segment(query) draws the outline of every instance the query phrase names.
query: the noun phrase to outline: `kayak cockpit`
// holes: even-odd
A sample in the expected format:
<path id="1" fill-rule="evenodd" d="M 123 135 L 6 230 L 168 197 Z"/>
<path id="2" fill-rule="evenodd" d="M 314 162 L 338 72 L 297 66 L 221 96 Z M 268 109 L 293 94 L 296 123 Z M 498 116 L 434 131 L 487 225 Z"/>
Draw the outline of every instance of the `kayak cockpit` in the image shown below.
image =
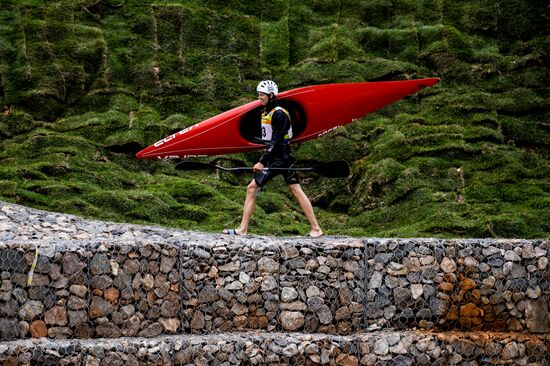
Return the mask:
<path id="1" fill-rule="evenodd" d="M 261 114 L 264 108 L 260 106 L 250 110 L 243 115 L 240 120 L 240 124 L 239 128 L 240 134 L 247 141 L 255 143 L 261 143 Z M 296 102 L 282 99 L 278 100 L 278 104 L 289 112 L 291 119 L 294 138 L 298 137 L 305 129 L 307 120 L 306 114 L 302 106 Z"/>

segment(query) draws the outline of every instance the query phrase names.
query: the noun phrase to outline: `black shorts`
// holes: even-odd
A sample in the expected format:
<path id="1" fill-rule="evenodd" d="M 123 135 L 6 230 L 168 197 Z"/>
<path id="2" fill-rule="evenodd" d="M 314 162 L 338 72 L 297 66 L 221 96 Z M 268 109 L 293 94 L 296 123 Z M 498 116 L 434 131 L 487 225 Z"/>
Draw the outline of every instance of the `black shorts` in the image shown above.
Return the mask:
<path id="1" fill-rule="evenodd" d="M 260 173 L 256 173 L 254 176 L 256 183 L 259 187 L 263 187 L 270 181 L 279 174 L 282 175 L 287 185 L 296 184 L 300 183 L 297 172 L 296 171 L 278 170 L 276 171 L 268 170 Z M 295 162 L 295 158 L 293 157 L 290 159 L 276 159 L 271 163 L 268 164 L 264 167 L 269 168 L 288 168 L 292 166 Z"/>

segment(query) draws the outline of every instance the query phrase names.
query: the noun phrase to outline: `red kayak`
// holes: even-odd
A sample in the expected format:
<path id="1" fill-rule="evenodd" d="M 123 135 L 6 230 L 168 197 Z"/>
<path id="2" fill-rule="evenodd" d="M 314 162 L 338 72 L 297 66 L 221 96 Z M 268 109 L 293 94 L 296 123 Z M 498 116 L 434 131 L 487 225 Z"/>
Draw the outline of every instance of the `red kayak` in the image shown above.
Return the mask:
<path id="1" fill-rule="evenodd" d="M 278 103 L 287 109 L 291 115 L 294 137 L 292 142 L 302 142 L 319 137 L 339 127 L 347 124 L 417 91 L 437 83 L 440 78 L 428 78 L 415 80 L 397 81 L 346 83 L 320 85 L 298 88 L 277 94 Z M 187 158 L 193 156 L 221 155 L 256 150 L 264 148 L 260 140 L 260 118 L 262 110 L 260 102 L 256 100 L 203 121 L 173 134 L 140 151 L 136 156 L 141 159 Z"/>

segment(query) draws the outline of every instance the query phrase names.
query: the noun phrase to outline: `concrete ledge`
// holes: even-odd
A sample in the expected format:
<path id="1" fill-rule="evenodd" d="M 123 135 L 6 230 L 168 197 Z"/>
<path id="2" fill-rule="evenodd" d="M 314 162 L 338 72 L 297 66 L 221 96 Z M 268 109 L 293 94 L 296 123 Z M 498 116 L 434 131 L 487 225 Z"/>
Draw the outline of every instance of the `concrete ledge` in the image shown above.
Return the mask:
<path id="1" fill-rule="evenodd" d="M 159 364 L 166 365 L 260 365 L 267 364 L 290 365 L 447 365 L 549 365 L 550 338 L 546 336 L 511 333 L 490 333 L 466 332 L 434 333 L 418 331 L 382 331 L 365 334 L 361 333 L 350 336 L 340 336 L 321 334 L 277 333 L 270 332 L 226 333 L 203 335 L 168 336 L 153 338 L 137 338 L 82 340 L 55 340 L 39 339 L 4 342 L 0 345 L 0 363 L 13 365 L 36 364 L 117 365 Z"/>

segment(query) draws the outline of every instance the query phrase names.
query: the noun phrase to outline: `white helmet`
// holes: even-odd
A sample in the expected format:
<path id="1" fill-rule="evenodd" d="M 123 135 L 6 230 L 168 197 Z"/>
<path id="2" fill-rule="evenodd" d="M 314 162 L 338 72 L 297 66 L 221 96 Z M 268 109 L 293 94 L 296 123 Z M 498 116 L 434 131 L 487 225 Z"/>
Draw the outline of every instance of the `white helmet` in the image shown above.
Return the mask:
<path id="1" fill-rule="evenodd" d="M 275 95 L 279 94 L 278 93 L 278 88 L 276 84 L 276 83 L 271 80 L 262 80 L 257 86 L 256 90 L 257 92 L 261 92 L 267 94 L 273 93 Z"/>

